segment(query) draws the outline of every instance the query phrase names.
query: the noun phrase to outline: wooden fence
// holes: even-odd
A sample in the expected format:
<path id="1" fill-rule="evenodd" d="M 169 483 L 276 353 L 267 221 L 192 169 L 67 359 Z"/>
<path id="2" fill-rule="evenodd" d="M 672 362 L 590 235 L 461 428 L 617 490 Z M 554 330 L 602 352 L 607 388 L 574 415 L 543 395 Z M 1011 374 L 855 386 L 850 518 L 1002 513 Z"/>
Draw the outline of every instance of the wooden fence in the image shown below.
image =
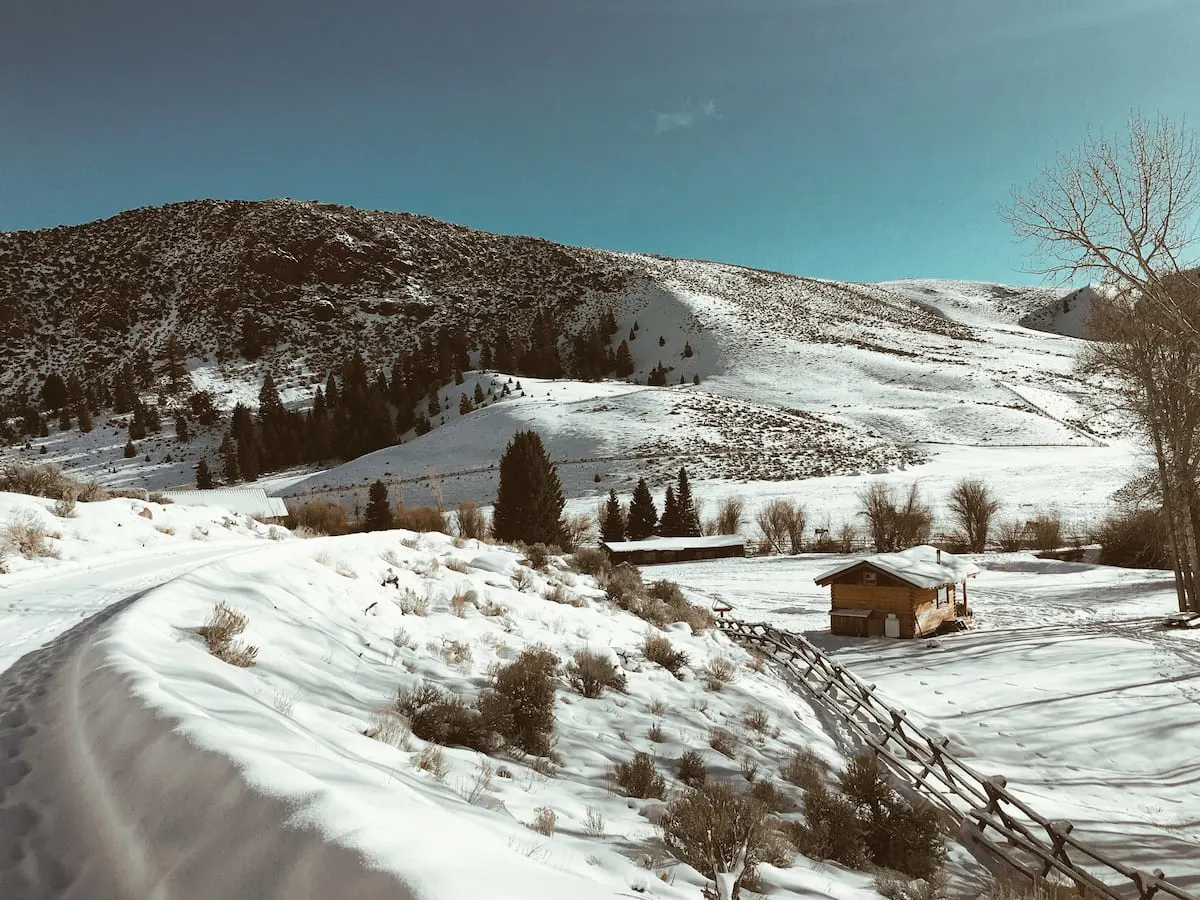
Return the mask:
<path id="1" fill-rule="evenodd" d="M 720 618 L 718 624 L 732 639 L 760 650 L 784 667 L 900 778 L 954 818 L 964 837 L 1010 870 L 1034 881 L 1064 882 L 1077 888 L 1080 895 L 1118 900 L 1162 898 L 1200 900 L 1197 896 L 1168 881 L 1162 871 L 1144 872 L 1128 867 L 1073 835 L 1071 822 L 1048 820 L 1009 791 L 1003 776 L 984 776 L 948 752 L 946 738 L 934 737 L 908 721 L 904 711 L 889 706 L 876 695 L 873 685 L 868 685 L 801 636 L 763 624 Z"/>

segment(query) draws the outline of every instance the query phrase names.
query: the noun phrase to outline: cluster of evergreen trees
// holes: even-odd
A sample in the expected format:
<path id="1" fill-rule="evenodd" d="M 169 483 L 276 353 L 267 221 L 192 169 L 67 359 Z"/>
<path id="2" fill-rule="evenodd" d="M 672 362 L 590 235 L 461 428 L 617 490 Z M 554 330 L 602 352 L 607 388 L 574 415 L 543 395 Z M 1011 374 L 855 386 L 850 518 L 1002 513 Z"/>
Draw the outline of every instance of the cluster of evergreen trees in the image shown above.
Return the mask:
<path id="1" fill-rule="evenodd" d="M 602 513 L 600 524 L 601 539 L 606 542 L 643 540 L 655 535 L 666 537 L 692 537 L 701 535 L 700 522 L 685 466 L 681 467 L 675 483 L 667 486 L 661 518 L 645 479 L 640 479 L 632 495 L 628 508 L 623 507 L 615 491 L 611 491 Z"/>

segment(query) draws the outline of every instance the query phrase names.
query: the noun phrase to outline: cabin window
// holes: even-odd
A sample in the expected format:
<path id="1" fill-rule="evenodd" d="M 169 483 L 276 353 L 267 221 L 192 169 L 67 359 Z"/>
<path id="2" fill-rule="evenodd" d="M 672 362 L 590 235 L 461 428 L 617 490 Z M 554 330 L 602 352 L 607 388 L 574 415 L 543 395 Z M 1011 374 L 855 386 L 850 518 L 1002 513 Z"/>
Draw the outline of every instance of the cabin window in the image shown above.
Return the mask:
<path id="1" fill-rule="evenodd" d="M 867 585 L 876 585 L 876 573 L 869 571 L 865 571 L 863 574 L 863 583 Z"/>
<path id="2" fill-rule="evenodd" d="M 948 605 L 950 601 L 949 596 L 950 586 L 943 586 L 936 589 L 936 606 L 940 608 Z"/>

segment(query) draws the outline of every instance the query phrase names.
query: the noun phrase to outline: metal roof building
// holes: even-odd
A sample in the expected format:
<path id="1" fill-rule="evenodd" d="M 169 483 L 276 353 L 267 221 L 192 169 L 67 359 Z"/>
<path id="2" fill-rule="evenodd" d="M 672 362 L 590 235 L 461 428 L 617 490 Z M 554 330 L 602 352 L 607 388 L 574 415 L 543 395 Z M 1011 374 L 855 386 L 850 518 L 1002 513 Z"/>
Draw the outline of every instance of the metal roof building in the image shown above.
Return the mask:
<path id="1" fill-rule="evenodd" d="M 284 501 L 280 498 L 268 496 L 264 488 L 242 487 L 228 487 L 208 490 L 163 491 L 162 495 L 173 503 L 182 506 L 200 506 L 226 509 L 238 514 L 250 515 L 255 518 L 265 520 L 286 518 L 289 514 Z"/>

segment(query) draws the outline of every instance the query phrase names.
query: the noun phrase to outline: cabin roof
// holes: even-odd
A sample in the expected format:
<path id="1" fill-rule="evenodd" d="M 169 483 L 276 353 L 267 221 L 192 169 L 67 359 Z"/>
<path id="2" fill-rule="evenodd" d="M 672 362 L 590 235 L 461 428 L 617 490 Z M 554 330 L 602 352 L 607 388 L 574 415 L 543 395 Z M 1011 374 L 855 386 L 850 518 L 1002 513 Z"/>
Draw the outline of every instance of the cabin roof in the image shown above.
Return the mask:
<path id="1" fill-rule="evenodd" d="M 174 503 L 183 506 L 199 506 L 223 508 L 235 513 L 249 515 L 261 518 L 279 518 L 288 516 L 288 511 L 283 500 L 276 497 L 268 497 L 264 488 L 220 488 L 208 490 L 163 491 L 163 495 Z"/>
<path id="2" fill-rule="evenodd" d="M 943 551 L 939 553 L 938 549 L 930 545 L 919 545 L 899 552 L 882 554 L 851 560 L 818 576 L 814 581 L 820 585 L 825 585 L 839 575 L 861 565 L 867 565 L 918 588 L 931 589 L 960 582 L 981 572 L 977 565 Z"/>
<path id="3" fill-rule="evenodd" d="M 673 551 L 693 549 L 706 549 L 744 546 L 744 539 L 736 535 L 720 535 L 718 536 L 692 537 L 663 537 L 637 541 L 603 542 L 602 547 L 614 553 L 621 553 L 639 551 Z"/>

